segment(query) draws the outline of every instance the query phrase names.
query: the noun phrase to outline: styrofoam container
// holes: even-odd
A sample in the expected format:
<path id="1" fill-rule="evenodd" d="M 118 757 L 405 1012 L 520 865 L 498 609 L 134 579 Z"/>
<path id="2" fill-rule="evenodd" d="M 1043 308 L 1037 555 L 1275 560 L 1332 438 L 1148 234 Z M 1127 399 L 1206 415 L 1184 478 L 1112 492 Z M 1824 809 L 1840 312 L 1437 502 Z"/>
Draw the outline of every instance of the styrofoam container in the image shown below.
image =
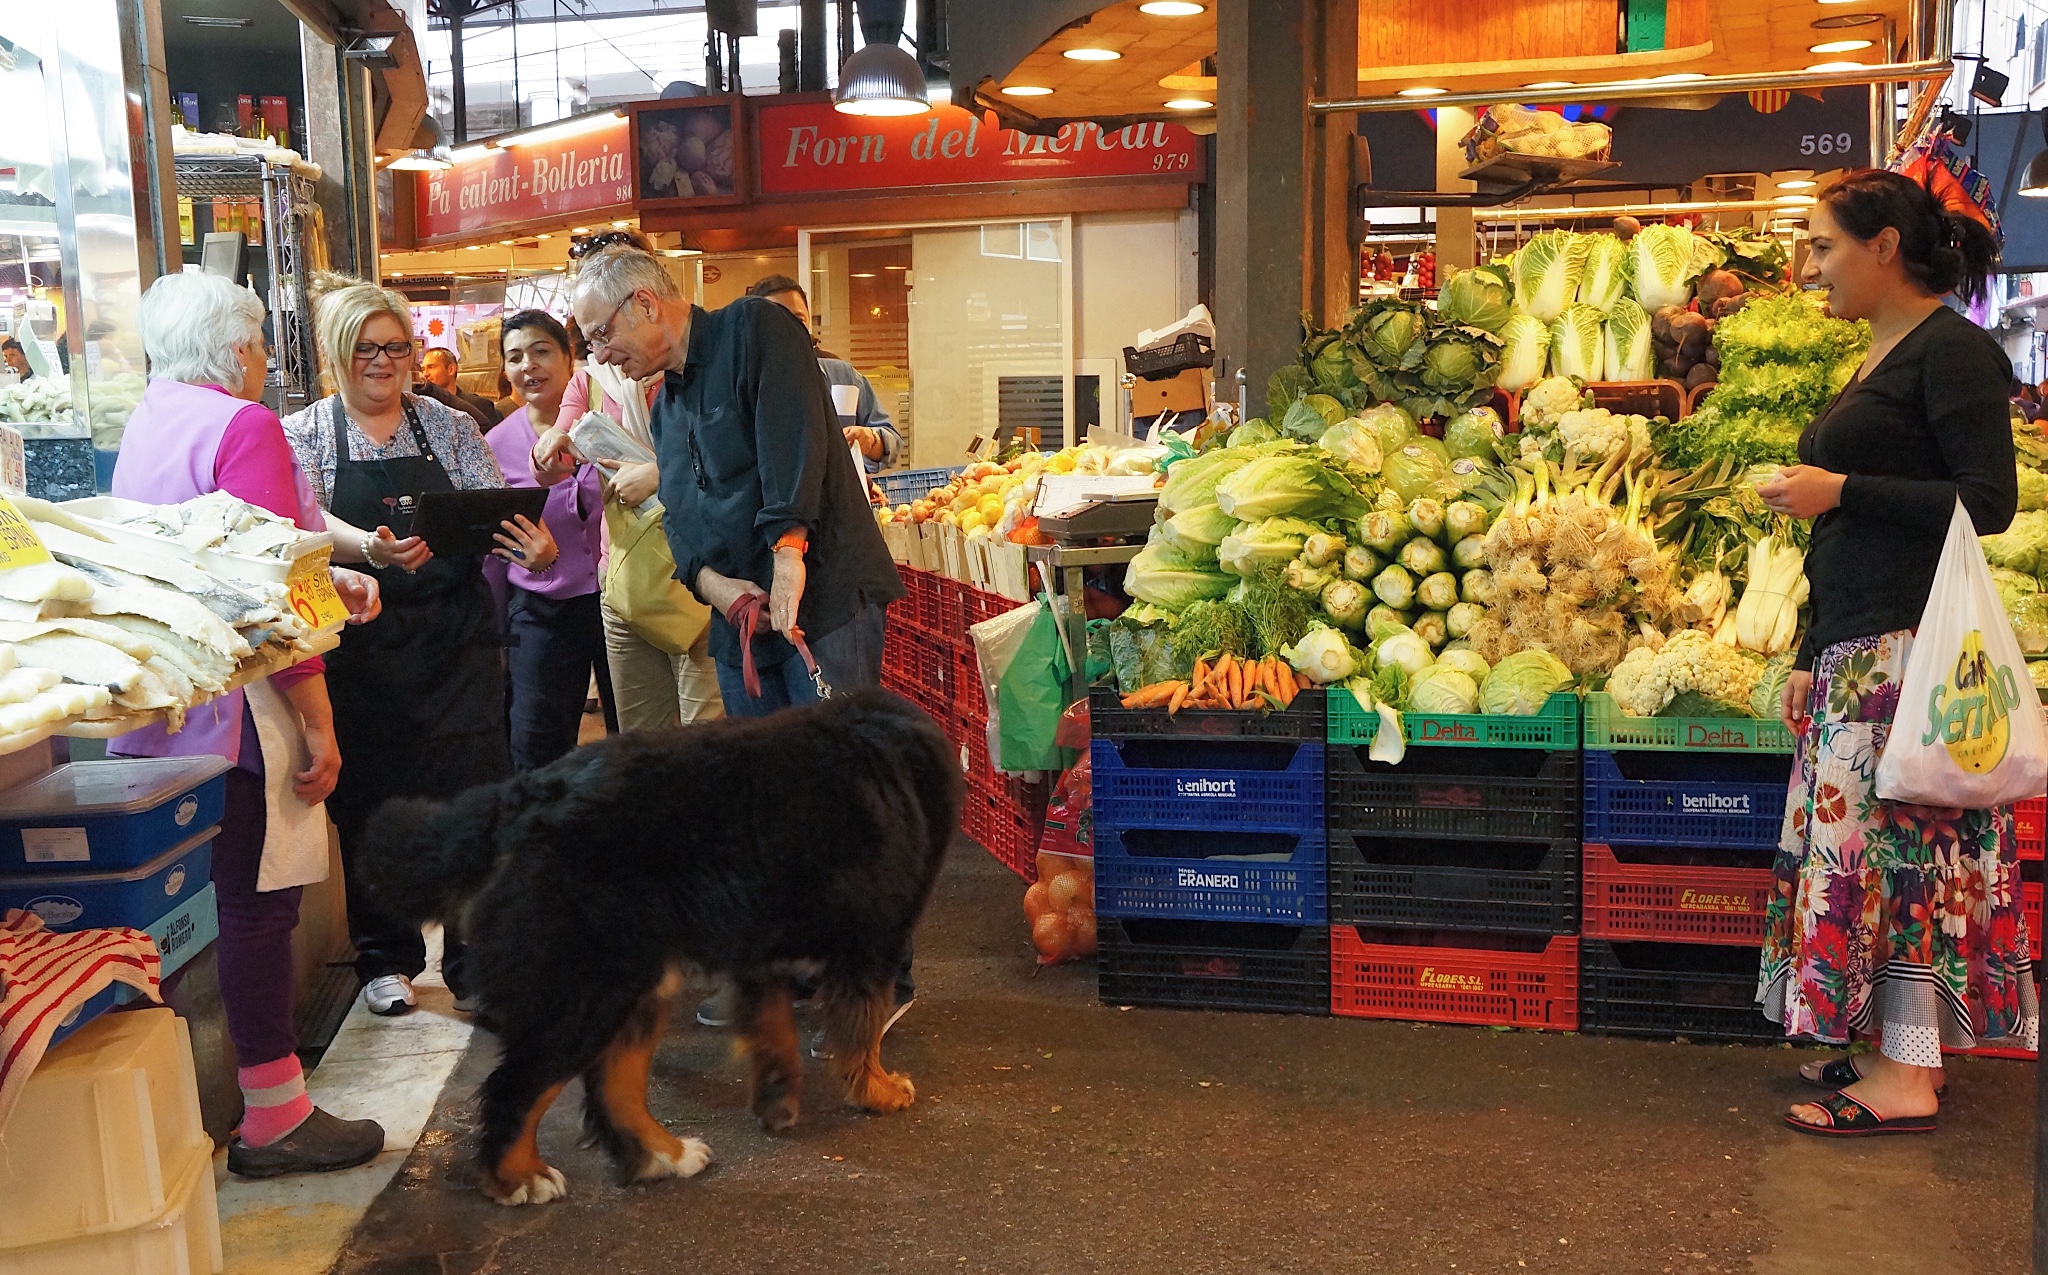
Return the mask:
<path id="1" fill-rule="evenodd" d="M 128 757 L 67 763 L 34 781 L 0 795 L 0 879 L 20 873 L 57 873 L 106 872 L 133 868 L 188 840 L 196 831 L 218 825 L 224 811 L 226 759 L 212 756 Z"/>
<path id="2" fill-rule="evenodd" d="M 14 1249 L 0 1247 L 0 1275 L 212 1275 L 224 1269 L 217 1201 L 210 1154 L 196 1150 L 182 1167 L 164 1207 L 156 1214 L 133 1226 L 91 1231 L 71 1238 Z"/>
<path id="3" fill-rule="evenodd" d="M 144 928 L 156 944 L 161 958 L 160 978 L 169 979 L 218 938 L 219 928 L 215 886 L 209 881 L 202 889 Z M 146 998 L 142 992 L 125 983 L 116 983 L 115 1004 L 126 1004 Z"/>
<path id="4" fill-rule="evenodd" d="M 202 891 L 210 883 L 211 843 L 219 828 L 209 825 L 189 839 L 140 866 L 123 871 L 88 873 L 41 873 L 0 876 L 0 911 L 16 907 L 37 913 L 49 929 L 61 932 L 87 928 L 146 927 Z"/>
<path id="5" fill-rule="evenodd" d="M 302 533 L 284 558 L 250 556 L 209 549 L 188 549 L 167 538 L 140 530 L 114 519 L 143 517 L 154 505 L 111 496 L 96 496 L 61 503 L 60 508 L 80 519 L 106 538 L 191 562 L 226 579 L 247 583 L 285 583 L 296 561 L 307 556 L 331 554 L 332 537 L 328 532 Z"/>
<path id="6" fill-rule="evenodd" d="M 0 1270 L 105 1272 L 171 1269 L 104 1262 L 99 1265 L 9 1265 L 27 1260 L 27 1247 L 142 1226 L 184 1200 L 186 1168 L 195 1159 L 206 1167 L 207 1212 L 211 1214 L 211 1144 L 203 1129 L 188 1026 L 169 1009 L 151 1008 L 103 1016 L 43 1056 L 0 1134 Z"/>

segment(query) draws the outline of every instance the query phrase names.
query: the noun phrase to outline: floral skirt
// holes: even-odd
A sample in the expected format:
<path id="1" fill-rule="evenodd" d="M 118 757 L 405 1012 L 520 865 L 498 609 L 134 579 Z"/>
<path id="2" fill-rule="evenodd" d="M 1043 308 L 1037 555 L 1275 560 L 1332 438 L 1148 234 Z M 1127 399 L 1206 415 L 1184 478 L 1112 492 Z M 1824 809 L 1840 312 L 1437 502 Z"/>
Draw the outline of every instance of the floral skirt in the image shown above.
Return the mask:
<path id="1" fill-rule="evenodd" d="M 1876 765 L 1895 713 L 1912 634 L 1903 630 L 1836 643 L 1820 652 L 1813 670 L 1809 727 L 1798 743 L 1769 910 L 1756 1000 L 1788 1033 L 1841 1044 L 1854 1033 L 1878 1037 L 1887 1058 L 1922 1067 L 1939 1067 L 1942 1046 L 1971 1047 L 1981 1036 L 2034 1050 L 2039 1022 L 2011 807 L 1972 809 L 1929 807 L 1880 800 L 1874 793 Z"/>

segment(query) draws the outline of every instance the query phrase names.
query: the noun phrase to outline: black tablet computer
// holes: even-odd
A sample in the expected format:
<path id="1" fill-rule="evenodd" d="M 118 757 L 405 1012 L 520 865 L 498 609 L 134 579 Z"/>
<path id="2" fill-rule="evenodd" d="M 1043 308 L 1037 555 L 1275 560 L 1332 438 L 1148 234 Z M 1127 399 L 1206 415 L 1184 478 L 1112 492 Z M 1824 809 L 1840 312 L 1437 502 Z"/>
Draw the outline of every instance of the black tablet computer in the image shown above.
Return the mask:
<path id="1" fill-rule="evenodd" d="M 502 523 L 520 514 L 535 522 L 540 522 L 548 493 L 546 488 L 509 488 L 422 493 L 411 529 L 413 535 L 421 536 L 436 556 L 446 558 L 481 556 L 500 546 L 494 537 L 502 531 Z"/>

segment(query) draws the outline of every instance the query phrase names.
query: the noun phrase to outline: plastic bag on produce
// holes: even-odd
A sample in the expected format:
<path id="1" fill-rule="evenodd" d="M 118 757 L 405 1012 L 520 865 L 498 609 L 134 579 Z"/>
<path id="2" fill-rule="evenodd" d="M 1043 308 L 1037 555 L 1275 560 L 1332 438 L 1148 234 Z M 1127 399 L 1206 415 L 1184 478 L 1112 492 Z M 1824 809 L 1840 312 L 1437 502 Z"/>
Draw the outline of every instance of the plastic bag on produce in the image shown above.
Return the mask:
<path id="1" fill-rule="evenodd" d="M 1933 586 L 1907 660 L 1895 720 L 1877 766 L 1875 792 L 1883 799 L 1941 807 L 1986 808 L 2040 795 L 2048 786 L 2048 724 L 1968 514 L 1958 499 Z"/>
<path id="2" fill-rule="evenodd" d="M 975 644 L 984 691 L 988 699 L 992 766 L 998 771 L 1014 773 L 1063 769 L 1072 758 L 1057 745 L 1055 737 L 1067 702 L 1070 668 L 1065 641 L 1053 606 L 1042 596 L 1039 601 L 973 626 L 969 631 Z"/>
<path id="3" fill-rule="evenodd" d="M 1084 750 L 1074 766 L 1061 774 L 1047 806 L 1039 845 L 1041 876 L 1046 856 L 1092 857 L 1092 786 L 1089 754 Z"/>
<path id="4" fill-rule="evenodd" d="M 1041 966 L 1093 957 L 1097 950 L 1096 921 L 1093 904 L 1093 858 L 1052 854 L 1041 851 L 1037 860 L 1039 879 L 1024 894 L 1024 909 Z"/>

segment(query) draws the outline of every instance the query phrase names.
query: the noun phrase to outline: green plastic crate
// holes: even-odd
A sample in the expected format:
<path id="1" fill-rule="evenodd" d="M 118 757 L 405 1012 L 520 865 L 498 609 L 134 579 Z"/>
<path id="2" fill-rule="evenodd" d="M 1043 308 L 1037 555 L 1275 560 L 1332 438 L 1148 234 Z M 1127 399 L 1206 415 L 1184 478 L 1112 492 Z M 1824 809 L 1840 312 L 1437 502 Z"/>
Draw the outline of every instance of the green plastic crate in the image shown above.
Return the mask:
<path id="1" fill-rule="evenodd" d="M 1405 740 L 1410 747 L 1427 746 L 1509 748 L 1555 751 L 1575 750 L 1580 747 L 1579 702 L 1576 694 L 1568 691 L 1553 694 L 1538 714 L 1528 716 L 1402 713 Z M 1327 743 L 1363 746 L 1372 742 L 1380 721 L 1378 712 L 1362 708 L 1354 695 L 1337 686 L 1327 695 Z"/>
<path id="2" fill-rule="evenodd" d="M 1603 751 L 1746 752 L 1764 754 L 1788 754 L 1794 750 L 1794 738 L 1781 721 L 1773 719 L 1730 718 L 1637 717 L 1624 714 L 1609 693 L 1592 691 L 1585 696 L 1585 749 Z"/>

